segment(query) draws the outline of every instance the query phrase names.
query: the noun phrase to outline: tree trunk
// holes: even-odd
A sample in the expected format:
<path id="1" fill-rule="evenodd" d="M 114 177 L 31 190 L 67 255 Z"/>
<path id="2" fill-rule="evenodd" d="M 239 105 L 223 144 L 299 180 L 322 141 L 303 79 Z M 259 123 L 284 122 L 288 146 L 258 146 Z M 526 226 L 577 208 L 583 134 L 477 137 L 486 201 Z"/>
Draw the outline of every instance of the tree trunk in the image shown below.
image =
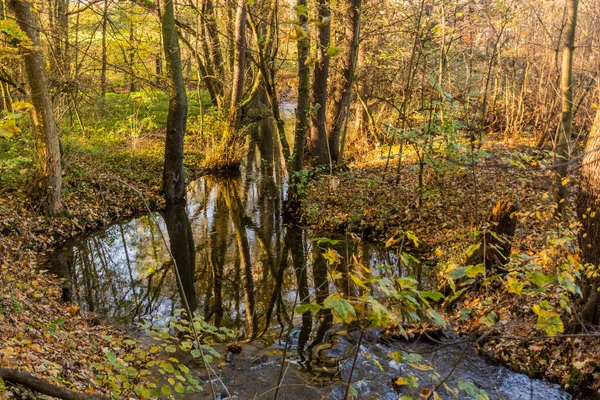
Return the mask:
<path id="1" fill-rule="evenodd" d="M 313 82 L 312 86 L 311 113 L 311 127 L 309 148 L 312 164 L 315 167 L 331 165 L 331 161 L 326 128 L 326 110 L 329 67 L 329 58 L 327 51 L 330 45 L 330 9 L 328 0 L 318 0 L 319 20 L 318 24 L 319 28 L 318 59 L 315 65 Z"/>
<path id="2" fill-rule="evenodd" d="M 568 0 L 567 4 L 568 10 L 568 16 L 565 41 L 563 51 L 563 55 L 561 77 L 561 89 L 562 109 L 561 124 L 558 141 L 555 152 L 555 163 L 557 166 L 557 176 L 556 189 L 554 195 L 554 200 L 558 204 L 559 210 L 563 210 L 563 204 L 566 197 L 566 188 L 563 184 L 563 180 L 566 176 L 569 168 L 566 164 L 570 157 L 570 143 L 572 132 L 573 109 L 572 70 L 575 37 L 577 20 L 578 0 Z"/>
<path id="3" fill-rule="evenodd" d="M 162 34 L 167 72 L 167 81 L 169 100 L 169 107 L 167 119 L 167 127 L 165 145 L 165 155 L 163 175 L 163 188 L 167 204 L 185 201 L 185 183 L 183 165 L 183 151 L 184 137 L 186 128 L 188 107 L 186 90 L 183 76 L 179 44 L 175 23 L 173 0 L 167 0 L 164 5 L 163 15 L 161 16 Z"/>
<path id="4" fill-rule="evenodd" d="M 580 187 L 577 197 L 577 213 L 582 226 L 578 237 L 583 256 L 583 261 L 596 266 L 600 264 L 600 147 L 600 109 L 597 109 L 595 119 L 591 131 L 588 137 L 582 162 Z M 597 278 L 585 281 L 581 285 L 585 304 L 582 308 L 580 315 L 583 322 L 595 325 L 600 325 L 600 296 L 598 292 L 600 282 Z"/>
<path id="5" fill-rule="evenodd" d="M 176 264 L 177 272 L 181 280 L 180 294 L 183 307 L 185 307 L 186 300 L 192 313 L 197 310 L 198 304 L 194 286 L 195 280 L 196 261 L 195 246 L 192 230 L 186 210 L 185 203 L 179 203 L 167 207 L 164 214 L 164 219 L 168 234 L 170 245 L 170 249 Z M 188 317 L 193 319 L 193 314 Z"/>
<path id="6" fill-rule="evenodd" d="M 343 134 L 347 125 L 348 112 L 351 102 L 353 84 L 357 61 L 359 44 L 361 12 L 362 0 L 347 0 L 345 15 L 345 40 L 344 51 L 342 61 L 341 76 L 336 81 L 331 94 L 329 116 L 330 129 L 329 130 L 329 146 L 331 154 L 332 164 L 337 165 L 342 161 L 340 155 L 341 151 L 340 144 L 340 139 Z"/>
<path id="7" fill-rule="evenodd" d="M 36 20 L 30 8 L 30 3 L 20 0 L 12 0 L 12 5 L 20 28 L 31 40 L 33 47 L 24 56 L 26 74 L 31 93 L 32 102 L 34 106 L 34 110 L 32 114 L 35 134 L 36 164 L 35 191 L 39 191 L 42 207 L 45 212 L 51 215 L 59 214 L 63 209 L 61 202 L 61 166 L 58 131 L 52 108 L 52 102 L 49 92 L 44 60 L 40 45 Z"/>
<path id="8" fill-rule="evenodd" d="M 497 273 L 503 266 L 507 264 L 510 258 L 512 243 L 516 227 L 516 219 L 512 214 L 517 211 L 517 206 L 513 203 L 500 200 L 496 204 L 491 213 L 488 219 L 488 227 L 480 237 L 479 242 L 480 246 L 466 260 L 465 265 L 477 265 L 483 263 L 489 275 Z"/>
<path id="9" fill-rule="evenodd" d="M 130 72 L 129 81 L 129 92 L 135 92 L 135 69 L 134 71 L 135 52 L 136 46 L 134 45 L 135 37 L 135 33 L 133 15 L 131 15 L 129 19 L 129 39 L 130 47 L 128 57 L 129 55 L 129 68 Z"/>
<path id="10" fill-rule="evenodd" d="M 297 98 L 296 119 L 294 135 L 294 144 L 293 151 L 290 163 L 291 169 L 290 174 L 291 184 L 289 190 L 288 211 L 298 210 L 300 198 L 299 192 L 301 183 L 299 172 L 303 170 L 304 164 L 308 126 L 308 122 L 310 95 L 310 69 L 306 62 L 308 57 L 310 48 L 308 18 L 306 13 L 300 12 L 298 15 L 298 26 L 300 34 L 297 38 L 298 91 Z M 306 8 L 307 0 L 297 0 L 297 9 L 302 10 Z"/>
<path id="11" fill-rule="evenodd" d="M 107 70 L 107 51 L 106 36 L 107 32 L 108 10 L 108 0 L 104 0 L 104 5 L 102 19 L 102 42 L 102 52 L 101 56 L 102 60 L 101 67 L 101 105 L 104 106 L 107 89 L 107 76 L 106 78 Z"/>
<path id="12" fill-rule="evenodd" d="M 241 120 L 241 109 L 240 104 L 242 100 L 244 84 L 245 62 L 245 52 L 246 48 L 245 33 L 246 21 L 247 17 L 245 4 L 244 0 L 238 0 L 236 16 L 234 44 L 235 42 L 234 59 L 234 66 L 232 88 L 229 116 L 229 125 L 233 132 L 238 131 Z"/>

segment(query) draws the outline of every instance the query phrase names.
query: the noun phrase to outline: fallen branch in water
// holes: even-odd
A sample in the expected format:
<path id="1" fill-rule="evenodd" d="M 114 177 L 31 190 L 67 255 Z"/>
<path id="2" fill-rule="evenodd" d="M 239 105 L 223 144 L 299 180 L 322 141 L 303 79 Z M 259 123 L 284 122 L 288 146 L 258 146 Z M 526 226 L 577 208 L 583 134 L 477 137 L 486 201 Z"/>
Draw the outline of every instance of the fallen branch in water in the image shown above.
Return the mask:
<path id="1" fill-rule="evenodd" d="M 7 382 L 22 385 L 36 392 L 46 395 L 66 400 L 108 400 L 108 398 L 102 395 L 79 393 L 66 388 L 49 383 L 28 373 L 12 369 L 0 369 L 0 378 Z"/>

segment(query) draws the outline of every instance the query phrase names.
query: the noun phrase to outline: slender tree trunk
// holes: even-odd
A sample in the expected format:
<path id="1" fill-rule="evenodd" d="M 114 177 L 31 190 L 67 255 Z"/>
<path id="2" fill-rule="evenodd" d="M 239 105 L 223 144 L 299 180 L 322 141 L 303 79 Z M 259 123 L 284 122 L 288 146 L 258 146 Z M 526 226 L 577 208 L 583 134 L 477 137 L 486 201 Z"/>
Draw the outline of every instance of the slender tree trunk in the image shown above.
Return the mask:
<path id="1" fill-rule="evenodd" d="M 289 209 L 294 210 L 298 208 L 299 204 L 300 175 L 298 173 L 303 170 L 304 164 L 308 126 L 310 94 L 310 69 L 306 62 L 308 57 L 310 48 L 308 18 L 307 13 L 303 12 L 298 12 L 297 60 L 298 70 L 298 87 L 296 117 L 294 136 L 294 145 L 291 162 L 290 161 L 291 169 L 290 173 L 291 179 L 291 184 L 289 190 Z M 297 10 L 305 10 L 307 5 L 307 0 L 297 0 Z"/>
<path id="2" fill-rule="evenodd" d="M 107 76 L 106 78 L 107 70 L 107 47 L 106 38 L 107 32 L 108 10 L 108 0 L 104 0 L 104 4 L 102 20 L 102 52 L 101 59 L 102 57 L 101 74 L 101 103 L 104 107 L 107 89 Z"/>
<path id="3" fill-rule="evenodd" d="M 181 279 L 180 295 L 183 304 L 185 307 L 184 296 L 193 314 L 198 306 L 194 285 L 196 264 L 195 244 L 191 227 L 184 203 L 179 203 L 167 207 L 164 214 L 164 220 L 166 225 L 169 238 L 171 252 L 177 265 L 177 271 Z M 189 316 L 190 320 L 194 316 Z"/>
<path id="4" fill-rule="evenodd" d="M 568 0 L 567 4 L 568 10 L 568 16 L 565 41 L 563 51 L 563 55 L 561 77 L 561 89 L 562 109 L 561 124 L 558 141 L 555 152 L 555 162 L 557 166 L 557 183 L 554 198 L 560 210 L 563 210 L 563 204 L 566 197 L 566 187 L 563 183 L 563 179 L 566 177 L 568 170 L 566 163 L 570 157 L 570 143 L 572 132 L 573 109 L 572 70 L 574 48 L 577 20 L 578 0 Z"/>
<path id="5" fill-rule="evenodd" d="M 582 160 L 580 188 L 577 197 L 577 213 L 582 226 L 579 235 L 579 242 L 583 255 L 583 262 L 595 265 L 600 265 L 600 139 L 600 109 L 597 109 L 594 122 L 586 144 L 584 156 Z M 595 325 L 600 325 L 600 296 L 598 292 L 599 278 L 583 281 L 582 287 L 584 302 L 580 315 L 583 322 Z"/>
<path id="6" fill-rule="evenodd" d="M 251 13 L 248 14 L 249 24 L 255 37 L 262 39 L 257 40 L 258 67 L 263 81 L 266 94 L 275 122 L 278 131 L 278 135 L 286 165 L 290 159 L 290 149 L 285 134 L 285 123 L 280 114 L 276 84 L 275 83 L 277 47 L 278 38 L 277 33 L 277 13 L 278 7 L 277 0 L 272 0 L 271 5 L 271 9 L 268 20 L 268 25 L 266 33 L 264 36 L 259 33 L 258 28 Z"/>
<path id="7" fill-rule="evenodd" d="M 0 82 L 0 110 L 5 110 L 11 113 L 13 112 L 12 101 L 8 84 L 5 82 Z M 6 13 L 4 0 L 0 0 L 0 20 L 6 20 Z"/>
<path id="8" fill-rule="evenodd" d="M 40 193 L 42 207 L 47 214 L 54 215 L 59 214 L 63 209 L 61 202 L 61 166 L 58 131 L 52 108 L 52 101 L 49 93 L 47 77 L 44 60 L 40 45 L 36 20 L 29 3 L 21 0 L 11 0 L 20 29 L 31 39 L 33 46 L 24 56 L 26 74 L 31 93 L 32 102 L 34 106 L 33 117 L 35 135 L 36 157 L 36 174 L 35 187 Z"/>
<path id="9" fill-rule="evenodd" d="M 129 57 L 129 68 L 130 72 L 129 81 L 129 92 L 135 92 L 135 72 L 134 67 L 135 55 L 135 51 L 136 47 L 134 43 L 135 39 L 135 32 L 134 25 L 133 16 L 130 16 L 129 21 L 129 40 L 130 44 Z"/>
<path id="10" fill-rule="evenodd" d="M 318 59 L 315 65 L 313 82 L 312 87 L 311 110 L 311 125 L 309 151 L 312 161 L 313 167 L 331 165 L 331 161 L 326 128 L 326 109 L 329 71 L 329 58 L 327 51 L 330 45 L 330 9 L 328 0 L 319 0 L 318 6 L 319 18 L 318 51 L 317 49 Z"/>
<path id="11" fill-rule="evenodd" d="M 348 117 L 348 113 L 351 102 L 353 84 L 356 68 L 359 44 L 362 0 L 347 0 L 345 14 L 345 41 L 344 52 L 342 60 L 341 76 L 336 80 L 331 95 L 329 115 L 330 128 L 329 131 L 329 145 L 332 162 L 337 165 L 341 162 L 340 153 L 340 139 L 344 131 Z"/>
<path id="12" fill-rule="evenodd" d="M 212 0 L 206 0 L 205 5 L 205 12 L 206 16 L 204 19 L 207 34 L 209 42 L 209 54 L 211 62 L 212 62 L 214 71 L 218 74 L 217 78 L 222 79 L 224 78 L 224 70 L 223 59 L 219 37 L 218 29 L 216 21 L 216 17 Z M 220 88 L 220 94 L 222 94 L 222 85 L 221 81 L 218 81 Z"/>
<path id="13" fill-rule="evenodd" d="M 240 104 L 242 100 L 244 84 L 245 56 L 246 45 L 245 36 L 245 30 L 247 17 L 246 12 L 246 8 L 244 0 L 238 0 L 236 16 L 234 41 L 235 45 L 234 58 L 234 66 L 232 88 L 231 99 L 229 113 L 229 126 L 234 131 L 238 131 L 241 121 L 241 109 Z"/>
<path id="14" fill-rule="evenodd" d="M 163 177 L 163 187 L 167 204 L 185 201 L 185 183 L 183 165 L 183 151 L 184 137 L 186 128 L 188 107 L 186 90 L 182 70 L 179 42 L 175 24 L 173 0 L 166 0 L 161 18 L 163 43 L 167 70 L 167 82 L 169 98 L 169 107 L 167 119 L 167 127 L 165 145 L 165 155 Z"/>

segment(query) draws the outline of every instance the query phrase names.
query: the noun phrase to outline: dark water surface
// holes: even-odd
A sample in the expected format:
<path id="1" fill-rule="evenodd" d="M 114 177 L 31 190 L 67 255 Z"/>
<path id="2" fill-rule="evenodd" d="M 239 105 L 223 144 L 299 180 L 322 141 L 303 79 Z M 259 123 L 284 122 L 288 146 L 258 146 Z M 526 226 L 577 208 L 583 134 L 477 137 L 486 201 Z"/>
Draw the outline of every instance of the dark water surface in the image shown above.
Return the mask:
<path id="1" fill-rule="evenodd" d="M 219 393 L 232 392 L 236 398 L 273 398 L 281 368 L 282 353 L 286 353 L 283 383 L 278 398 L 299 399 L 343 398 L 343 381 L 347 381 L 358 340 L 355 331 L 345 334 L 328 320 L 307 313 L 300 316 L 293 314 L 294 305 L 311 302 L 318 303 L 334 292 L 352 294 L 353 288 L 347 278 L 348 261 L 354 255 L 376 274 L 387 274 L 391 277 L 408 275 L 410 268 L 382 244 L 372 244 L 343 237 L 333 246 L 344 259 L 336 269 L 343 276 L 333 284 L 328 280 L 329 266 L 322 254 L 324 247 L 317 244 L 311 231 L 284 225 L 281 209 L 286 193 L 286 175 L 277 138 L 270 122 L 265 120 L 251 134 L 247 158 L 239 175 L 228 177 L 206 176 L 188 185 L 188 207 L 170 208 L 166 212 L 137 218 L 111 226 L 95 234 L 58 250 L 50 261 L 54 272 L 65 279 L 64 293 L 82 307 L 120 326 L 133 329 L 144 321 L 162 321 L 182 306 L 182 298 L 174 277 L 170 251 L 177 262 L 185 295 L 191 307 L 213 325 L 232 328 L 248 341 L 235 364 L 223 362 L 217 366 L 222 382 L 215 382 Z M 391 351 L 403 351 L 421 354 L 425 363 L 435 363 L 435 370 L 451 388 L 457 387 L 459 381 L 468 381 L 486 390 L 490 398 L 525 399 L 566 399 L 571 397 L 555 385 L 488 364 L 467 345 L 444 346 L 419 343 L 379 343 L 375 332 L 369 332 L 360 349 L 352 381 L 361 399 L 395 399 L 409 391 L 395 391 L 392 384 L 398 377 L 414 373 L 423 387 L 434 387 L 431 371 L 420 371 L 392 360 L 388 355 Z M 303 372 L 311 360 L 315 367 L 312 372 Z M 441 388 L 443 397 L 455 398 Z"/>

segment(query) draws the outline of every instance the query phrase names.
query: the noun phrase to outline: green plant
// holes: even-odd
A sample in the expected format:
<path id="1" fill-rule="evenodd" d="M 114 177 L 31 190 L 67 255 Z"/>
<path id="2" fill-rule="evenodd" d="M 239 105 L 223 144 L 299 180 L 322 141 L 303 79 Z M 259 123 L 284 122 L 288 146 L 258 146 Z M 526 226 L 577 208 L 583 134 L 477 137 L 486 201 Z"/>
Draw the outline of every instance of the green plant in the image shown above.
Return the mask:
<path id="1" fill-rule="evenodd" d="M 107 361 L 101 364 L 93 365 L 97 372 L 96 384 L 109 389 L 114 397 L 124 397 L 134 394 L 144 399 L 164 395 L 168 396 L 174 393 L 191 393 L 204 390 L 198 379 L 182 360 L 184 356 L 202 360 L 207 366 L 219 355 L 210 344 L 232 339 L 236 336 L 228 328 L 217 328 L 205 322 L 201 317 L 196 315 L 191 322 L 186 319 L 182 309 L 174 310 L 174 315 L 159 323 L 147 322 L 144 326 L 145 331 L 153 340 L 152 344 L 130 339 L 121 340 L 108 335 L 102 338 L 110 343 L 110 347 L 124 350 L 123 355 L 119 356 L 113 351 L 106 352 Z M 197 333 L 202 339 L 198 341 L 194 340 Z"/>

